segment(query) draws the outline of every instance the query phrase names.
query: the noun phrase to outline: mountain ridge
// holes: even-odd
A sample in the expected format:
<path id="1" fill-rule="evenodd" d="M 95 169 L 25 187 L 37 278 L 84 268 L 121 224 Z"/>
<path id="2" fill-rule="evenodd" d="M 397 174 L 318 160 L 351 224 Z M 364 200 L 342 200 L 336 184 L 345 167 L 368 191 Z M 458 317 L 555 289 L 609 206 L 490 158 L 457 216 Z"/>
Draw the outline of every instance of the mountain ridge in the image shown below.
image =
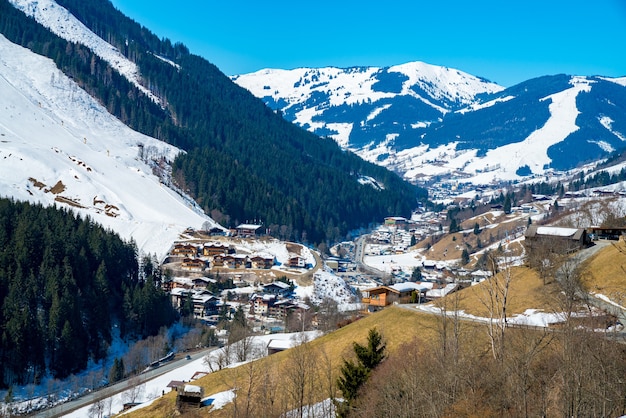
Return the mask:
<path id="1" fill-rule="evenodd" d="M 555 170 L 568 170 L 588 162 L 604 158 L 614 151 L 622 149 L 626 122 L 620 110 L 626 108 L 623 98 L 626 78 L 584 77 L 561 75 L 539 77 L 507 88 L 456 70 L 415 62 L 386 68 L 387 73 L 401 74 L 392 82 L 378 78 L 382 71 L 376 67 L 361 67 L 342 70 L 333 68 L 282 70 L 265 70 L 231 77 L 236 82 L 246 88 L 287 119 L 315 133 L 332 137 L 339 145 L 356 153 L 363 158 L 391 169 L 412 182 L 429 182 L 436 177 L 457 178 L 477 184 L 505 181 L 518 181 L 542 175 Z M 346 84 L 340 89 L 329 84 L 305 82 L 313 73 L 318 81 L 342 77 L 342 71 L 353 77 L 356 71 L 362 75 L 360 85 Z M 534 142 L 544 155 L 540 158 L 530 154 L 526 157 L 509 158 L 512 147 L 528 149 L 528 142 Z M 441 71 L 459 76 L 464 82 L 452 83 L 444 77 L 421 76 L 414 68 L 428 68 L 431 74 Z M 563 123 L 571 128 L 562 129 L 559 137 L 547 138 L 545 129 Z M 565 96 L 569 97 L 569 113 L 549 104 L 556 99 L 562 104 Z M 388 86 L 384 95 L 372 87 L 382 84 Z M 412 79 L 406 74 L 411 66 L 417 76 Z M 285 81 L 279 83 L 277 74 Z"/>

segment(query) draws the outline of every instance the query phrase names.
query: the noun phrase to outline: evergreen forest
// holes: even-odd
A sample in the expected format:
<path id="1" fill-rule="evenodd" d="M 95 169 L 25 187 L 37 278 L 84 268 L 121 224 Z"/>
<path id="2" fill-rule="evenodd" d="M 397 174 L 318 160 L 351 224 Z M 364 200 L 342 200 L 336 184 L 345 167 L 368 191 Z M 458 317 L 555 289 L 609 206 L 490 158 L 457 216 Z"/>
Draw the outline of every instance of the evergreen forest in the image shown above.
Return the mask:
<path id="1" fill-rule="evenodd" d="M 170 325 L 177 317 L 167 296 L 159 287 L 160 276 L 149 259 L 140 270 L 134 243 L 123 242 L 118 236 L 87 219 L 76 217 L 72 212 L 0 198 L 0 324 L 0 387 L 36 382 L 49 373 L 58 378 L 63 378 L 86 367 L 89 359 L 98 361 L 106 356 L 108 347 L 112 340 L 112 329 L 118 329 L 121 336 L 143 337 L 157 334 L 161 326 Z"/>
<path id="2" fill-rule="evenodd" d="M 98 35 L 139 66 L 144 84 L 158 97 L 161 105 L 154 102 L 87 48 L 61 39 L 16 9 L 6 0 L 0 0 L 0 31 L 10 40 L 52 59 L 61 70 L 97 99 L 114 115 L 134 129 L 177 146 L 185 150 L 174 162 L 174 178 L 179 186 L 194 197 L 205 211 L 227 227 L 242 222 L 261 222 L 272 231 L 286 231 L 281 238 L 314 243 L 343 239 L 349 231 L 380 221 L 387 215 L 408 216 L 418 201 L 427 199 L 426 190 L 411 185 L 386 169 L 367 162 L 350 152 L 341 150 L 332 139 L 318 137 L 287 122 L 247 91 L 239 87 L 204 58 L 191 54 L 184 45 L 159 38 L 144 27 L 123 15 L 107 0 L 88 1 L 60 0 L 59 4 L 68 9 Z M 375 178 L 382 188 L 358 182 L 364 176 Z"/>

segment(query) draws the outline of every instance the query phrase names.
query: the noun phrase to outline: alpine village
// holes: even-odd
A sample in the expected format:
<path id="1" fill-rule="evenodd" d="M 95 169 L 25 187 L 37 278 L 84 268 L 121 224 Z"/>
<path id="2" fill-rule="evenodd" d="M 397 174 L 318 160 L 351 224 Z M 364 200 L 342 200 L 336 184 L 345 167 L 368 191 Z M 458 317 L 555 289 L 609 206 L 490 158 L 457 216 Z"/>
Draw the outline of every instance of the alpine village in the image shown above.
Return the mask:
<path id="1" fill-rule="evenodd" d="M 507 88 L 458 70 L 417 62 L 384 68 L 313 68 L 228 76 L 181 43 L 162 38 L 116 9 L 109 0 L 0 0 L 0 416 L 92 417 L 624 417 L 626 409 L 626 78 L 547 75 Z"/>

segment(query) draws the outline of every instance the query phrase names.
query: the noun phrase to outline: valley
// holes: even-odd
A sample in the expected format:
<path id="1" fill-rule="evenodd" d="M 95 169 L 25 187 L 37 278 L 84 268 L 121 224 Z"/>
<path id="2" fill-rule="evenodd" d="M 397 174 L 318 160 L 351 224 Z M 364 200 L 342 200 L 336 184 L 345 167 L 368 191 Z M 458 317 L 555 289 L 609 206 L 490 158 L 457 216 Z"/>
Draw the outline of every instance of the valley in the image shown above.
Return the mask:
<path id="1" fill-rule="evenodd" d="M 109 0 L 0 0 L 0 415 L 110 416 L 120 414 L 131 417 L 224 416 L 392 416 L 621 416 L 626 414 L 626 334 L 626 118 L 626 78 L 561 74 L 541 76 L 507 88 L 457 69 L 415 61 L 387 67 L 269 69 L 229 77 L 181 43 L 161 38 L 117 10 Z M 80 406 L 65 403 L 82 396 L 94 396 Z"/>

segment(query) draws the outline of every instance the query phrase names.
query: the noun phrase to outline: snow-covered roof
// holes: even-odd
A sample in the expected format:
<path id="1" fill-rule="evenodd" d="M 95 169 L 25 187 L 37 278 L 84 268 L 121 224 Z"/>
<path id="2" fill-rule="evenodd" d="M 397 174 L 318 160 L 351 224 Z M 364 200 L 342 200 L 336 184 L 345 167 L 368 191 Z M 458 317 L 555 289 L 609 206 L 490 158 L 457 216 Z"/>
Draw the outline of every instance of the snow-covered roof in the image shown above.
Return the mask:
<path id="1" fill-rule="evenodd" d="M 546 226 L 541 226 L 537 228 L 537 235 L 548 235 L 553 236 L 566 237 L 574 235 L 579 229 L 573 228 L 552 227 Z"/>
<path id="2" fill-rule="evenodd" d="M 424 292 L 428 290 L 432 285 L 430 287 L 425 285 L 421 283 L 407 282 L 398 283 L 388 286 L 388 287 L 401 293 L 409 292 L 414 290 L 415 291 Z"/>
<path id="3" fill-rule="evenodd" d="M 202 393 L 202 389 L 200 386 L 187 384 L 184 387 L 184 392 L 189 393 L 196 393 L 200 394 Z"/>

